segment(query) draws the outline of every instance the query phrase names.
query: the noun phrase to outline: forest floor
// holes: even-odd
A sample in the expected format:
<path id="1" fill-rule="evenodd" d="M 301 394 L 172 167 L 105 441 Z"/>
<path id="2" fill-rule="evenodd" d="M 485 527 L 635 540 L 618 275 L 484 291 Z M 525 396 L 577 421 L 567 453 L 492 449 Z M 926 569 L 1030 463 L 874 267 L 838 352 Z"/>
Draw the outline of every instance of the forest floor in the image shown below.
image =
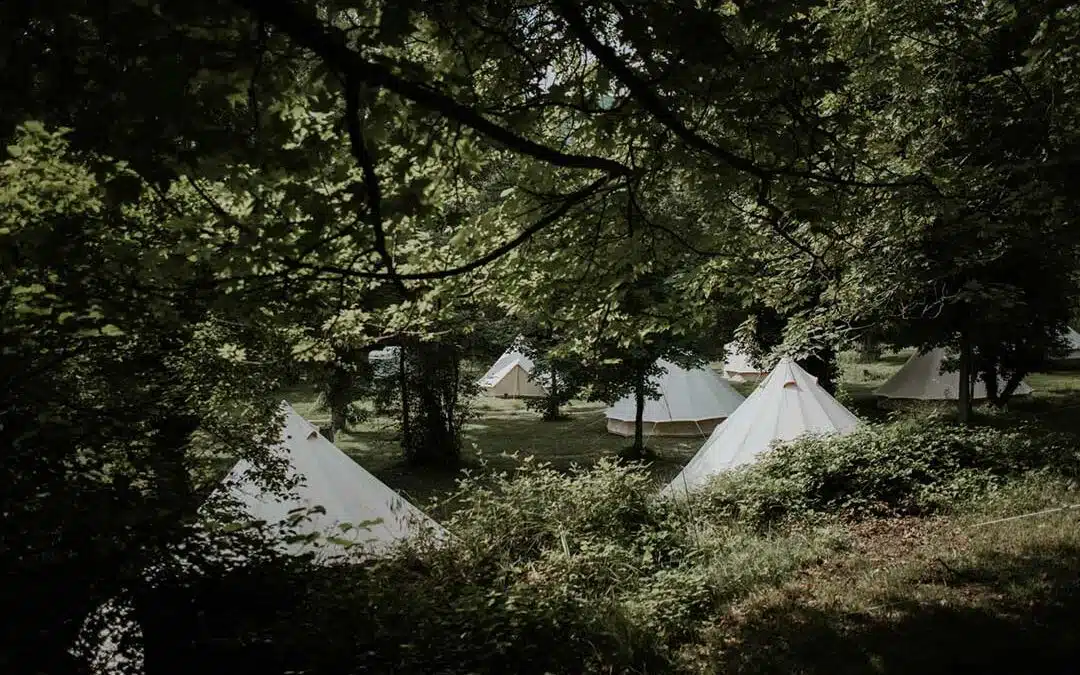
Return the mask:
<path id="1" fill-rule="evenodd" d="M 729 607 L 710 629 L 710 635 L 696 642 L 690 660 L 705 664 L 698 672 L 763 673 L 1042 673 L 1077 673 L 1080 665 L 1080 510 L 1069 509 L 1001 522 L 1004 517 L 1055 508 L 1080 501 L 1080 495 L 1073 490 L 1031 485 L 949 516 L 874 520 L 847 525 L 844 549 L 800 571 L 786 582 L 757 590 Z"/>

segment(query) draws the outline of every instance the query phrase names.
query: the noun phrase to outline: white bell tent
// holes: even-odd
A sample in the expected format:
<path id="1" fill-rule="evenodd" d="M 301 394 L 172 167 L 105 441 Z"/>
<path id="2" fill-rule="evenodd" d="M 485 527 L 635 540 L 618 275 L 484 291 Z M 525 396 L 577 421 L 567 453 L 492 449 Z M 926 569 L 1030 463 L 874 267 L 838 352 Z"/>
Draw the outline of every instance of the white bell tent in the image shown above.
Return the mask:
<path id="1" fill-rule="evenodd" d="M 301 535 L 318 532 L 354 544 L 347 548 L 340 543 L 321 541 L 315 551 L 314 562 L 327 563 L 346 555 L 377 555 L 399 541 L 426 532 L 436 543 L 450 536 L 444 529 L 357 464 L 319 433 L 315 427 L 283 401 L 285 419 L 280 443 L 272 450 L 288 462 L 287 478 L 300 480 L 290 496 L 280 496 L 258 485 L 250 472 L 252 466 L 245 460 L 238 461 L 213 497 L 227 495 L 235 498 L 247 518 L 273 524 L 289 519 L 293 510 L 321 506 L 325 513 L 312 513 L 295 524 L 292 531 Z M 143 672 L 141 629 L 132 619 L 132 607 L 120 598 L 105 602 L 86 620 L 73 650 L 88 655 L 92 672 L 103 674 Z M 312 550 L 302 543 L 275 542 L 284 553 L 295 554 Z M 134 653 L 127 655 L 121 653 L 119 644 L 131 641 Z M 155 568 L 147 571 L 148 579 L 154 576 Z"/>
<path id="2" fill-rule="evenodd" d="M 760 369 L 752 364 L 750 358 L 734 343 L 730 343 L 724 347 L 726 356 L 723 366 L 724 376 L 731 381 L 740 382 L 758 382 L 768 375 L 768 371 Z"/>
<path id="3" fill-rule="evenodd" d="M 945 349 L 938 348 L 924 354 L 914 353 L 897 373 L 877 389 L 874 394 L 885 399 L 933 401 L 958 400 L 960 388 L 959 372 L 955 370 L 942 372 L 942 364 L 946 357 Z M 986 399 L 987 395 L 985 385 L 980 379 L 974 382 L 972 400 Z M 1029 395 L 1032 390 L 1026 383 L 1020 382 L 1013 395 Z M 1005 387 L 1004 379 L 999 386 Z"/>
<path id="4" fill-rule="evenodd" d="M 236 463 L 219 489 L 239 503 L 248 517 L 274 524 L 287 521 L 295 510 L 321 507 L 326 513 L 310 512 L 294 526 L 297 534 L 319 533 L 348 541 L 352 544 L 349 548 L 361 553 L 376 553 L 425 530 L 439 540 L 447 534 L 444 529 L 351 459 L 284 401 L 285 422 L 280 443 L 274 450 L 288 462 L 287 479 L 299 481 L 288 496 L 273 494 L 253 480 L 251 463 L 243 459 Z M 343 549 L 323 541 L 318 552 L 336 555 Z M 304 551 L 303 544 L 289 544 L 284 546 L 290 554 Z"/>
<path id="5" fill-rule="evenodd" d="M 1057 360 L 1064 361 L 1073 361 L 1080 360 L 1080 333 L 1068 326 L 1062 337 L 1070 349 L 1070 352 Z"/>
<path id="6" fill-rule="evenodd" d="M 396 376 L 399 371 L 401 354 L 401 348 L 398 346 L 388 346 L 381 349 L 371 351 L 368 355 L 368 361 L 373 367 L 375 376 L 381 378 L 387 378 Z"/>
<path id="7" fill-rule="evenodd" d="M 816 380 L 790 358 L 784 357 L 739 408 L 715 430 L 695 456 L 662 492 L 662 494 L 683 494 L 702 485 L 712 476 L 726 470 L 753 462 L 775 442 L 791 441 L 807 433 L 848 433 L 859 424 L 858 418 L 837 401 L 818 384 Z"/>
<path id="8" fill-rule="evenodd" d="M 511 345 L 478 382 L 485 396 L 507 398 L 546 397 L 547 393 L 546 389 L 532 377 L 534 366 L 532 360 Z"/>
<path id="9" fill-rule="evenodd" d="M 705 436 L 736 410 L 745 398 L 709 368 L 687 370 L 662 359 L 657 362 L 665 370 L 657 383 L 660 397 L 646 400 L 643 418 L 645 434 L 651 436 Z M 633 436 L 635 429 L 636 398 L 631 394 L 621 399 L 606 411 L 608 432 L 622 436 Z"/>

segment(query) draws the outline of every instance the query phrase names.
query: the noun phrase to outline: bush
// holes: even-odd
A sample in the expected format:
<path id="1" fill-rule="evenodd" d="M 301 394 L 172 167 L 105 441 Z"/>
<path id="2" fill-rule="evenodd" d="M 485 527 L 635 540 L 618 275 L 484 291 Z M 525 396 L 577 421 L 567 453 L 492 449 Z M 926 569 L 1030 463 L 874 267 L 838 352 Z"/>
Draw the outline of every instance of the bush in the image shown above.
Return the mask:
<path id="1" fill-rule="evenodd" d="M 715 516 L 741 519 L 760 526 L 815 514 L 837 514 L 860 517 L 879 515 L 921 514 L 944 510 L 959 501 L 979 495 L 1013 477 L 1037 470 L 1049 470 L 1066 477 L 1080 475 L 1080 459 L 1073 439 L 1025 425 L 1009 429 L 969 428 L 949 424 L 941 416 L 865 426 L 847 436 L 808 437 L 768 452 L 757 463 L 715 478 L 694 505 Z"/>
<path id="2" fill-rule="evenodd" d="M 441 549 L 403 548 L 389 558 L 349 567 L 261 572 L 252 577 L 276 580 L 256 603 L 243 590 L 254 585 L 237 582 L 216 584 L 197 604 L 204 622 L 223 612 L 231 619 L 214 623 L 242 627 L 242 635 L 212 634 L 214 645 L 230 644 L 228 659 L 220 647 L 206 647 L 221 662 L 243 664 L 246 650 L 257 650 L 258 663 L 273 663 L 277 672 L 514 673 L 672 673 L 675 656 L 729 602 L 764 584 L 778 582 L 842 544 L 832 530 L 758 535 L 735 523 L 713 523 L 672 503 L 658 500 L 650 477 L 639 467 L 602 462 L 594 468 L 565 474 L 546 466 L 530 466 L 513 474 L 466 479 L 452 498 L 461 510 L 446 524 L 455 538 Z"/>

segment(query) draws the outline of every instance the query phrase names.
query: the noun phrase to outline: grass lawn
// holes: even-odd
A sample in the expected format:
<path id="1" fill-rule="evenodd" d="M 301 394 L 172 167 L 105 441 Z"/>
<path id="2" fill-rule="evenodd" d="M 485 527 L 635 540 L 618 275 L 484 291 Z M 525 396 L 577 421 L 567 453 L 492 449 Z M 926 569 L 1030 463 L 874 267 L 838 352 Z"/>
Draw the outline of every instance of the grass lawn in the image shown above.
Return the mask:
<path id="1" fill-rule="evenodd" d="M 478 469 L 482 463 L 493 470 L 511 470 L 527 455 L 561 468 L 589 465 L 602 457 L 611 457 L 630 444 L 630 439 L 607 433 L 604 404 L 575 401 L 564 409 L 567 419 L 545 423 L 520 400 L 477 398 L 476 403 L 477 417 L 466 428 L 462 466 L 466 469 Z M 454 487 L 458 471 L 413 469 L 402 462 L 395 420 L 376 418 L 349 432 L 340 433 L 335 444 L 381 480 L 420 506 Z M 1017 415 L 1060 429 L 1080 432 L 1080 370 L 1034 374 L 1026 379 L 1036 392 L 1009 405 Z M 884 354 L 879 362 L 859 363 L 852 352 L 842 354 L 839 361 L 841 388 L 852 398 L 848 405 L 862 419 L 883 420 L 888 413 L 878 407 L 872 391 L 896 372 L 909 357 L 910 351 Z M 652 437 L 647 444 L 657 457 L 650 467 L 659 483 L 672 478 L 701 446 L 705 438 L 680 438 Z M 310 389 L 297 388 L 281 393 L 301 415 L 318 425 L 328 424 L 328 413 L 314 409 L 314 394 Z M 756 385 L 752 383 L 732 383 L 742 394 L 749 395 Z"/>
<path id="2" fill-rule="evenodd" d="M 490 470 L 511 470 L 527 455 L 567 470 L 573 465 L 588 466 L 604 455 L 610 457 L 631 444 L 631 440 L 607 432 L 604 404 L 575 401 L 564 409 L 567 418 L 554 422 L 543 422 L 537 413 L 527 410 L 523 400 L 480 398 L 476 400 L 477 418 L 466 427 L 462 465 L 466 469 L 479 469 L 482 463 Z M 402 460 L 398 434 L 393 420 L 374 419 L 359 428 L 338 435 L 335 444 L 384 482 L 418 504 L 425 504 L 431 497 L 453 489 L 458 471 L 419 470 L 406 466 Z M 648 440 L 648 446 L 658 456 L 651 466 L 659 480 L 673 476 L 700 447 L 705 438 L 679 438 L 653 437 Z M 297 412 L 316 424 L 328 424 L 328 414 L 312 409 L 313 395 L 297 390 L 290 400 Z"/>
<path id="3" fill-rule="evenodd" d="M 846 550 L 807 568 L 784 583 L 762 589 L 738 601 L 710 627 L 693 656 L 702 672 L 747 673 L 919 673 L 1077 673 L 1080 661 L 1080 510 L 1069 510 L 1005 522 L 992 522 L 1006 515 L 1027 513 L 1080 500 L 1075 490 L 1043 485 L 1022 486 L 950 517 L 883 519 L 848 525 Z"/>

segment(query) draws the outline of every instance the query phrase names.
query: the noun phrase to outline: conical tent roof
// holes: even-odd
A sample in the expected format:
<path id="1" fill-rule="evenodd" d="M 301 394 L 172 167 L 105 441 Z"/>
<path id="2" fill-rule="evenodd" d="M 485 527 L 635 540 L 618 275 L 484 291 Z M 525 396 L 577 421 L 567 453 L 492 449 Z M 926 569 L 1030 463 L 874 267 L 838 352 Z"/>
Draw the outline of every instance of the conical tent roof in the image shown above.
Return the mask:
<path id="1" fill-rule="evenodd" d="M 915 353 L 908 359 L 900 370 L 873 393 L 879 396 L 892 399 L 925 400 L 958 400 L 960 385 L 959 372 L 954 370 L 942 373 L 942 364 L 946 357 L 945 349 L 939 348 L 923 354 Z M 973 387 L 973 400 L 985 399 L 987 395 L 985 385 L 981 380 L 977 380 Z M 1031 393 L 1031 389 L 1026 383 L 1020 382 L 1013 395 L 1026 395 Z M 1001 379 L 1001 387 L 1005 387 L 1005 381 Z"/>
<path id="2" fill-rule="evenodd" d="M 734 380 L 739 380 L 759 378 L 768 373 L 757 367 L 752 364 L 748 355 L 744 352 L 734 343 L 730 343 L 724 347 L 726 357 L 724 362 L 723 369 L 726 376 Z"/>
<path id="3" fill-rule="evenodd" d="M 507 349 L 478 382 L 479 386 L 486 390 L 489 394 L 499 396 L 531 396 L 542 397 L 547 395 L 546 391 L 543 386 L 532 377 L 534 366 L 533 361 L 514 346 Z"/>
<path id="4" fill-rule="evenodd" d="M 322 506 L 326 514 L 311 514 L 311 520 L 300 522 L 296 528 L 298 534 L 318 532 L 353 541 L 367 553 L 377 553 L 398 541 L 427 529 L 437 540 L 449 536 L 445 530 L 353 461 L 318 432 L 315 427 L 284 402 L 285 421 L 280 444 L 273 450 L 289 461 L 288 478 L 302 477 L 292 497 L 282 498 L 263 489 L 252 480 L 250 463 L 242 460 L 233 467 L 216 496 L 223 492 L 236 499 L 250 518 L 273 524 L 288 519 L 290 510 Z M 78 641 L 87 641 L 81 648 L 89 652 L 94 673 L 143 672 L 142 632 L 132 617 L 133 610 L 127 602 L 117 598 L 106 601 L 85 620 Z M 324 543 L 317 561 L 325 562 L 334 555 L 344 552 L 344 547 Z M 130 640 L 136 645 L 132 660 L 118 652 L 121 640 Z M 302 544 L 290 544 L 286 552 L 299 553 L 305 551 Z M 357 531 L 342 532 L 341 524 L 357 525 Z M 149 579 L 155 573 L 152 568 L 146 572 Z"/>
<path id="5" fill-rule="evenodd" d="M 776 441 L 791 441 L 807 433 L 848 433 L 859 424 L 858 418 L 826 392 L 813 377 L 789 358 L 785 356 L 738 409 L 715 429 L 700 450 L 664 490 L 665 494 L 679 494 L 698 487 L 714 474 L 754 461 Z"/>
<path id="6" fill-rule="evenodd" d="M 661 358 L 657 363 L 665 370 L 657 383 L 660 397 L 646 400 L 643 418 L 645 423 L 687 422 L 728 417 L 746 399 L 710 369 L 702 368 L 687 370 Z M 628 395 L 618 401 L 605 412 L 608 419 L 632 422 L 636 416 L 636 402 L 633 395 Z"/>
<path id="7" fill-rule="evenodd" d="M 1080 359 L 1080 333 L 1079 333 L 1071 327 L 1068 327 L 1063 337 L 1071 350 L 1064 358 L 1067 359 Z"/>
<path id="8" fill-rule="evenodd" d="M 316 532 L 356 542 L 367 554 L 384 550 L 398 541 L 427 530 L 439 539 L 446 535 L 444 529 L 356 463 L 322 435 L 313 425 L 298 414 L 285 402 L 285 421 L 280 444 L 274 450 L 288 462 L 288 478 L 300 477 L 290 496 L 284 497 L 272 493 L 254 482 L 249 461 L 241 460 L 233 467 L 220 489 L 237 500 L 251 518 L 275 524 L 288 519 L 292 510 L 321 506 L 326 513 L 313 513 L 296 527 L 300 534 Z M 336 554 L 341 551 L 324 545 L 324 552 Z M 356 525 L 356 530 L 344 531 L 342 525 Z M 301 552 L 290 545 L 289 552 Z"/>

